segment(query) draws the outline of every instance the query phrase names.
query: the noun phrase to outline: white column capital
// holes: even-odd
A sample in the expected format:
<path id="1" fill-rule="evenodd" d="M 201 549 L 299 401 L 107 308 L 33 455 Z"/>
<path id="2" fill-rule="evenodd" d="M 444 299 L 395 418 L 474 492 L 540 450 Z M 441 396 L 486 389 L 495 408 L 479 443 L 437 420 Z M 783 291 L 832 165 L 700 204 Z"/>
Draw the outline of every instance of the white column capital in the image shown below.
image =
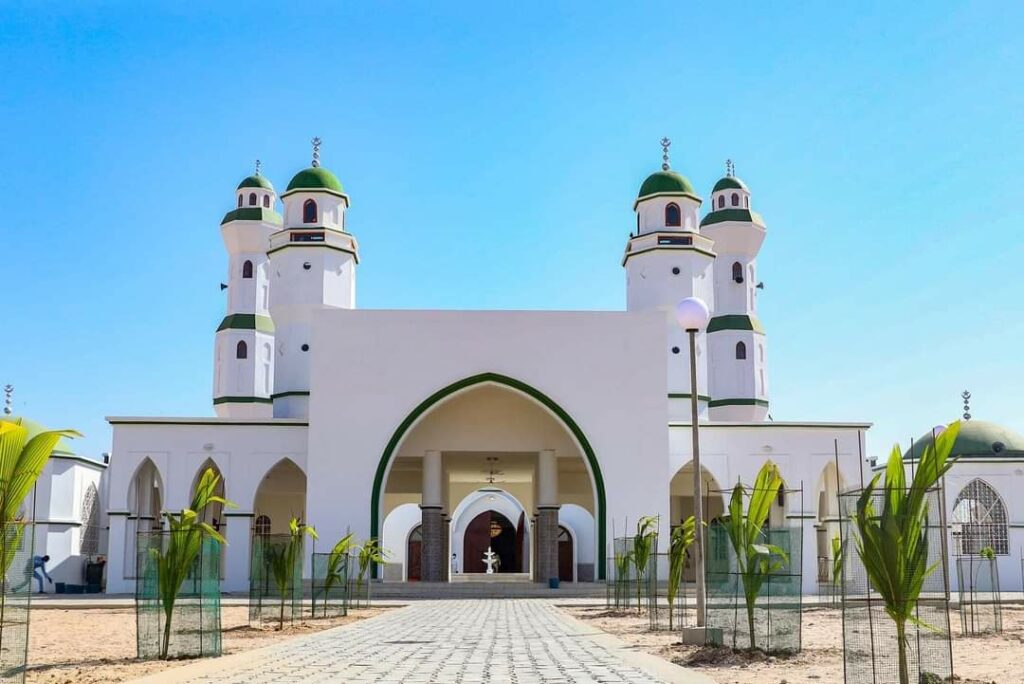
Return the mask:
<path id="1" fill-rule="evenodd" d="M 429 450 L 424 453 L 423 460 L 422 507 L 443 507 L 442 464 L 441 451 Z"/>
<path id="2" fill-rule="evenodd" d="M 546 449 L 538 453 L 538 491 L 537 508 L 558 506 L 558 471 L 556 450 Z"/>

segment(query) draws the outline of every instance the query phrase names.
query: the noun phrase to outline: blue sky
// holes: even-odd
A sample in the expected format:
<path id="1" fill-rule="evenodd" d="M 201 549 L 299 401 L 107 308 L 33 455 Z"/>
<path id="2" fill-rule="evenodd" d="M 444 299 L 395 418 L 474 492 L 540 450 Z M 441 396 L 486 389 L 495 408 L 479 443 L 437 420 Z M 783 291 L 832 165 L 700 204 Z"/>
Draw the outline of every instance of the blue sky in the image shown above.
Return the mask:
<path id="1" fill-rule="evenodd" d="M 256 157 L 278 189 L 309 160 L 309 137 L 323 137 L 323 164 L 337 173 L 353 200 L 347 224 L 362 243 L 357 304 L 367 308 L 622 309 L 626 298 L 620 255 L 632 223 L 631 202 L 642 179 L 660 164 L 659 137 L 671 136 L 673 164 L 706 196 L 731 156 L 770 228 L 759 262 L 761 318 L 767 328 L 773 417 L 777 420 L 869 420 L 871 454 L 957 416 L 961 389 L 974 392 L 973 415 L 1024 430 L 1022 345 L 1024 97 L 1021 3 L 675 3 L 301 3 L 220 4 L 201 13 L 183 3 L 0 3 L 0 180 L 5 334 L 0 335 L 0 382 L 16 384 L 16 411 L 55 426 L 74 426 L 87 434 L 77 449 L 92 456 L 110 448 L 105 415 L 210 415 L 213 330 L 223 315 L 226 260 L 217 225 Z"/>

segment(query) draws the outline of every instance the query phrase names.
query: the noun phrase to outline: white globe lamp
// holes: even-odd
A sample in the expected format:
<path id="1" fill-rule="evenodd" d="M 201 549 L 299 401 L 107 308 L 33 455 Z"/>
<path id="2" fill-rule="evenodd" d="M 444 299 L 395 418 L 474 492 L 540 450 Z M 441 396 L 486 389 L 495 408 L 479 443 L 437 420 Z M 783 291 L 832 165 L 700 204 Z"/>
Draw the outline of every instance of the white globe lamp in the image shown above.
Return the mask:
<path id="1" fill-rule="evenodd" d="M 688 297 L 679 301 L 675 307 L 675 314 L 676 320 L 680 327 L 685 331 L 699 331 L 705 329 L 710 319 L 710 312 L 705 302 L 701 299 L 697 297 Z"/>

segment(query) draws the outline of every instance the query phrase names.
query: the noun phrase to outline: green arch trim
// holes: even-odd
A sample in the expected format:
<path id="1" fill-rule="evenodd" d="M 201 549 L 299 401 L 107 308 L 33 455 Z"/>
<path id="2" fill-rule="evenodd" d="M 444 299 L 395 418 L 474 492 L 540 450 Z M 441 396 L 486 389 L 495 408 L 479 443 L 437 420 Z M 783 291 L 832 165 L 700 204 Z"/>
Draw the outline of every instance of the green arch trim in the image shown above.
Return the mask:
<path id="1" fill-rule="evenodd" d="M 498 384 L 518 391 L 534 399 L 554 414 L 571 433 L 580 446 L 589 465 L 596 492 L 597 543 L 595 549 L 596 580 L 605 580 L 606 512 L 606 498 L 603 477 L 594 451 L 582 430 L 569 414 L 552 399 L 532 386 L 510 377 L 494 373 L 481 373 L 453 383 L 437 391 L 414 408 L 399 425 L 393 433 L 382 454 L 375 475 L 371 499 L 370 524 L 370 538 L 380 538 L 380 502 L 387 468 L 399 444 L 413 424 L 436 404 L 453 394 L 467 388 L 481 384 Z M 379 574 L 376 565 L 373 570 L 374 578 Z"/>

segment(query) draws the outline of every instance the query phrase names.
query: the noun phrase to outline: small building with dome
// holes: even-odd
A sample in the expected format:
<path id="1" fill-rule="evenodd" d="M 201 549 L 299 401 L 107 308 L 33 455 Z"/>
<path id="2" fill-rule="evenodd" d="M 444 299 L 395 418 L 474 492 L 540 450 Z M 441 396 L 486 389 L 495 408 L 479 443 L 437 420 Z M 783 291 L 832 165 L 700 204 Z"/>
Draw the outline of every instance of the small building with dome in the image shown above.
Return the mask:
<path id="1" fill-rule="evenodd" d="M 597 582 L 609 577 L 613 541 L 644 515 L 657 515 L 663 539 L 694 510 L 690 398 L 695 394 L 700 425 L 702 501 L 706 519 L 724 513 L 724 490 L 739 480 L 750 483 L 765 460 L 779 465 L 789 491 L 774 502 L 771 523 L 802 529 L 804 588 L 812 593 L 838 523 L 837 491 L 860 480 L 867 421 L 810 422 L 770 420 L 767 327 L 760 319 L 758 255 L 768 229 L 732 165 L 710 191 L 709 208 L 694 185 L 670 164 L 666 139 L 661 167 L 642 180 L 634 197 L 624 188 L 622 201 L 635 212 L 635 223 L 622 225 L 625 311 L 496 311 L 370 310 L 356 307 L 356 271 L 363 266 L 356 236 L 375 227 L 347 225 L 350 198 L 337 175 L 320 164 L 318 140 L 311 165 L 294 174 L 279 197 L 261 169 L 238 184 L 219 228 L 227 257 L 226 311 L 218 324 L 212 324 L 214 365 L 211 417 L 110 416 L 114 439 L 108 479 L 109 549 L 108 592 L 130 592 L 134 587 L 136 535 L 160 525 L 161 512 L 186 506 L 201 472 L 211 466 L 222 476 L 222 491 L 238 508 L 208 510 L 208 521 L 227 536 L 222 588 L 246 590 L 252 535 L 286 531 L 291 517 L 315 526 L 327 547 L 346 533 L 380 540 L 389 560 L 376 570 L 380 582 L 470 582 L 485 572 L 484 551 L 493 549 L 500 574 L 511 581 Z M 711 320 L 695 336 L 692 368 L 689 335 L 675 322 L 674 306 L 688 296 L 707 302 Z"/>
<path id="2" fill-rule="evenodd" d="M 105 506 L 105 475 L 107 463 L 75 454 L 69 440 L 61 439 L 56 445 L 33 490 L 25 501 L 21 517 L 35 521 L 32 545 L 34 555 L 50 557 L 47 568 L 54 581 L 68 584 L 86 585 L 86 564 L 100 562 L 107 549 Z M 27 429 L 29 439 L 48 429 L 35 421 L 11 414 L 0 414 L 0 422 L 13 422 Z"/>
<path id="3" fill-rule="evenodd" d="M 958 577 L 958 573 L 964 566 L 958 559 L 978 556 L 990 548 L 996 560 L 1000 585 L 1004 591 L 1018 591 L 1024 580 L 1024 497 L 1019 496 L 1024 484 L 1024 436 L 1005 426 L 982 420 L 969 419 L 961 421 L 960 430 L 951 453 L 956 462 L 945 477 L 946 520 L 950 530 L 948 542 L 949 568 L 951 586 L 955 592 L 959 581 L 970 583 L 970 577 Z M 904 452 L 904 461 L 910 469 L 934 438 L 930 430 Z M 884 463 L 875 463 L 875 471 L 884 470 Z M 939 426 L 933 430 L 937 433 L 943 428 Z"/>

